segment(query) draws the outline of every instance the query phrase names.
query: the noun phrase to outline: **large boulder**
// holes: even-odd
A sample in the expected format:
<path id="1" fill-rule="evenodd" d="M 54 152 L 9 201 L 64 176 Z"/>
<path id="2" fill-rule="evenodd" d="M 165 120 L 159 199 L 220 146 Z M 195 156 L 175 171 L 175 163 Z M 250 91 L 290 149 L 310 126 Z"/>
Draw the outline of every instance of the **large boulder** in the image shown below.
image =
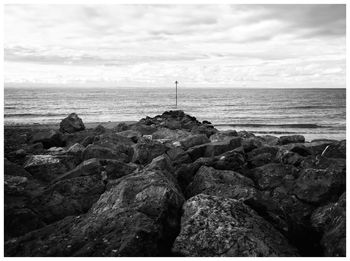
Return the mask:
<path id="1" fill-rule="evenodd" d="M 341 193 L 345 192 L 346 176 L 346 172 L 332 169 L 313 169 L 309 168 L 301 171 L 300 175 L 296 181 L 294 191 L 295 195 L 300 199 L 304 201 L 315 205 L 319 205 L 328 201 L 331 201 L 339 197 Z"/>
<path id="2" fill-rule="evenodd" d="M 44 148 L 47 149 L 53 147 L 60 147 L 65 146 L 65 143 L 60 132 L 53 130 L 46 130 L 42 131 L 35 133 L 31 139 L 31 142 L 32 144 L 37 143 L 42 143 Z"/>
<path id="3" fill-rule="evenodd" d="M 173 245 L 173 251 L 176 255 L 197 257 L 210 256 L 242 257 L 247 256 L 298 256 L 298 252 L 288 242 L 284 237 L 265 220 L 249 207 L 240 201 L 201 194 L 187 200 L 183 207 L 183 215 L 181 221 L 181 230 Z"/>
<path id="4" fill-rule="evenodd" d="M 81 176 L 97 175 L 102 173 L 102 166 L 99 160 L 95 158 L 92 158 L 85 161 L 80 164 L 75 168 L 57 177 L 53 182 L 55 182 L 59 180 L 69 179 Z"/>
<path id="5" fill-rule="evenodd" d="M 210 141 L 206 135 L 202 134 L 198 134 L 196 135 L 192 135 L 180 140 L 181 141 L 179 141 L 181 145 L 185 150 L 189 148 L 194 146 L 203 144 L 207 143 L 211 142 Z"/>
<path id="6" fill-rule="evenodd" d="M 152 138 L 157 140 L 160 139 L 168 139 L 171 141 L 177 141 L 181 139 L 183 139 L 191 135 L 189 132 L 181 129 L 177 129 L 173 130 L 168 128 L 163 127 L 159 127 L 153 134 L 152 132 Z"/>
<path id="7" fill-rule="evenodd" d="M 111 148 L 90 144 L 85 149 L 82 153 L 82 158 L 83 160 L 87 160 L 92 158 L 105 159 L 113 159 L 128 162 L 130 161 L 130 156 L 122 152 L 114 150 Z"/>
<path id="8" fill-rule="evenodd" d="M 147 142 L 137 143 L 134 147 L 134 153 L 133 157 L 132 162 L 140 164 L 145 165 L 151 162 L 156 157 L 161 155 L 167 151 L 168 149 L 165 145 L 159 142 L 155 141 L 151 141 Z"/>
<path id="9" fill-rule="evenodd" d="M 5 158 L 4 159 L 4 174 L 10 176 L 20 176 L 30 178 L 32 177 L 30 173 L 29 173 L 22 167 L 17 164 L 14 163 Z"/>
<path id="10" fill-rule="evenodd" d="M 279 140 L 279 144 L 282 145 L 288 144 L 291 143 L 304 143 L 305 141 L 305 137 L 301 135 L 291 135 L 289 136 L 280 136 Z"/>
<path id="11" fill-rule="evenodd" d="M 5 256 L 136 256 L 162 256 L 170 254 L 171 245 L 178 232 L 181 207 L 184 200 L 181 194 L 160 170 L 146 170 L 120 178 L 110 189 L 103 193 L 87 214 L 74 217 L 68 217 L 58 222 L 27 234 L 13 241 L 6 242 L 5 249 Z"/>
<path id="12" fill-rule="evenodd" d="M 326 147 L 324 151 L 322 156 L 330 158 L 346 158 L 346 140 L 344 140 L 337 142 L 333 143 Z"/>
<path id="13" fill-rule="evenodd" d="M 298 169 L 290 165 L 286 165 L 278 163 L 270 163 L 256 168 L 252 170 L 251 175 L 252 178 L 256 183 L 260 190 L 270 190 L 276 187 L 283 185 L 289 185 L 288 182 L 293 182 L 296 177 L 298 173 Z"/>
<path id="14" fill-rule="evenodd" d="M 65 217 L 72 215 L 76 215 L 87 212 L 105 190 L 105 186 L 100 173 L 96 172 L 95 174 L 91 174 L 87 176 L 77 176 L 70 178 L 62 179 L 47 187 L 43 193 L 32 199 L 31 203 L 32 207 L 31 207 L 40 217 L 47 224 L 60 220 Z"/>
<path id="15" fill-rule="evenodd" d="M 80 119 L 76 113 L 72 113 L 70 114 L 60 122 L 60 131 L 63 133 L 71 133 L 84 130 L 85 128 L 85 127 L 81 118 Z"/>
<path id="16" fill-rule="evenodd" d="M 246 163 L 246 161 L 244 155 L 234 150 L 230 151 L 228 151 L 222 154 L 215 157 L 214 161 L 212 166 L 216 169 L 221 170 L 236 170 L 238 171 L 245 167 Z"/>
<path id="17" fill-rule="evenodd" d="M 317 231 L 322 234 L 321 243 L 325 256 L 336 257 L 340 256 L 345 258 L 346 254 L 346 195 L 344 192 L 337 202 L 328 204 L 324 206 L 317 208 L 313 213 L 311 217 L 311 224 L 313 228 Z"/>
<path id="18" fill-rule="evenodd" d="M 105 175 L 104 179 L 111 180 L 117 179 L 127 175 L 135 171 L 138 167 L 136 164 L 131 163 L 127 163 L 117 160 L 105 159 L 107 160 L 100 160 L 101 165 L 102 163 L 103 172 L 101 172 Z"/>
<path id="19" fill-rule="evenodd" d="M 26 186 L 28 182 L 28 178 L 23 176 L 16 176 L 8 175 L 4 175 L 4 190 L 5 194 L 10 195 L 19 195 L 24 192 Z"/>
<path id="20" fill-rule="evenodd" d="M 40 180 L 48 182 L 52 181 L 60 175 L 63 174 L 72 169 L 77 165 L 75 159 L 69 156 L 45 155 L 31 155 L 27 160 L 24 165 L 24 169 L 30 173 L 34 177 Z"/>
<path id="21" fill-rule="evenodd" d="M 211 167 L 203 166 L 202 165 L 195 175 L 193 181 L 189 185 L 186 190 L 186 195 L 188 198 L 201 193 L 229 198 L 240 199 L 245 199 L 251 197 L 255 193 L 254 184 L 252 180 L 238 173 L 233 171 L 223 170 L 217 170 Z"/>

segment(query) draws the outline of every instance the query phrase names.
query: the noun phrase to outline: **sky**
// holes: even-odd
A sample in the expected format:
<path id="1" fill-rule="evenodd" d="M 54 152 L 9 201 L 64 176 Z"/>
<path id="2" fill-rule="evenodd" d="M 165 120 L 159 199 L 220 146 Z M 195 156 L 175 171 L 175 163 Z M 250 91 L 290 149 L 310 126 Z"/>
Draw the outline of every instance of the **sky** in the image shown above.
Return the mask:
<path id="1" fill-rule="evenodd" d="M 4 75 L 5 87 L 40 87 L 44 86 L 77 87 L 164 87 L 173 86 L 176 79 L 181 87 L 280 88 L 346 88 L 346 5 L 90 5 L 5 5 L 4 10 Z"/>

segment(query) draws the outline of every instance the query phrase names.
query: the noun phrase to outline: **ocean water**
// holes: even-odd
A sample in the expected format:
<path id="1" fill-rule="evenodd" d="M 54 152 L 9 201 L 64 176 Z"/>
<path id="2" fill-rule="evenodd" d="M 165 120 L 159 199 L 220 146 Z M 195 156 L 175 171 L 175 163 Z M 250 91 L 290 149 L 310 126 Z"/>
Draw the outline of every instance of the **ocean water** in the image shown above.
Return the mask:
<path id="1" fill-rule="evenodd" d="M 200 121 L 207 120 L 211 122 L 219 129 L 231 129 L 252 131 L 258 134 L 269 134 L 278 136 L 289 134 L 303 134 L 309 140 L 321 138 L 338 139 L 346 139 L 346 89 L 224 89 L 214 88 L 208 89 L 188 88 L 178 89 L 178 108 L 194 116 Z M 175 109 L 175 88 L 98 88 L 92 89 L 68 88 L 5 88 L 4 95 L 4 125 L 43 123 L 57 123 L 71 112 L 75 112 L 86 122 L 127 121 L 136 121 L 146 116 L 154 116 L 168 110 Z"/>

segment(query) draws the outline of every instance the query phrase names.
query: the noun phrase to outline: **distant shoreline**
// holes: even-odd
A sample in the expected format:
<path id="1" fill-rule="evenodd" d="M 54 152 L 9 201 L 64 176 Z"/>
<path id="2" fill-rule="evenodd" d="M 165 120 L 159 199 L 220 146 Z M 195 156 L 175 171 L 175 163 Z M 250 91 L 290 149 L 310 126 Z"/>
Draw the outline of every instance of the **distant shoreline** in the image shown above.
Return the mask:
<path id="1" fill-rule="evenodd" d="M 60 123 L 30 123 L 26 124 L 4 124 L 4 128 L 9 129 L 28 129 L 26 128 L 35 129 L 59 129 L 60 125 Z M 87 129 L 91 129 L 96 127 L 99 125 L 101 125 L 106 128 L 110 129 L 115 127 L 122 122 L 128 124 L 126 125 L 130 125 L 137 122 L 138 121 L 109 121 L 107 122 L 84 122 L 84 124 Z"/>

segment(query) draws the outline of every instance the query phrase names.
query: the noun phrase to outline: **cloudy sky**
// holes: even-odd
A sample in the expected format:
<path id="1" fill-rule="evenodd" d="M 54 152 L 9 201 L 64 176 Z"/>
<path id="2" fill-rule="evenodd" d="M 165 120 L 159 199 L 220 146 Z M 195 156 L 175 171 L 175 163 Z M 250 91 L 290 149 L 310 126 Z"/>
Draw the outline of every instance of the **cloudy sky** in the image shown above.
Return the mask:
<path id="1" fill-rule="evenodd" d="M 142 86 L 164 87 L 171 85 L 176 79 L 185 87 L 345 87 L 346 61 L 345 52 L 346 10 L 345 5 L 91 5 L 8 5 L 4 7 L 5 59 L 5 86 L 123 86 L 127 87 Z"/>

